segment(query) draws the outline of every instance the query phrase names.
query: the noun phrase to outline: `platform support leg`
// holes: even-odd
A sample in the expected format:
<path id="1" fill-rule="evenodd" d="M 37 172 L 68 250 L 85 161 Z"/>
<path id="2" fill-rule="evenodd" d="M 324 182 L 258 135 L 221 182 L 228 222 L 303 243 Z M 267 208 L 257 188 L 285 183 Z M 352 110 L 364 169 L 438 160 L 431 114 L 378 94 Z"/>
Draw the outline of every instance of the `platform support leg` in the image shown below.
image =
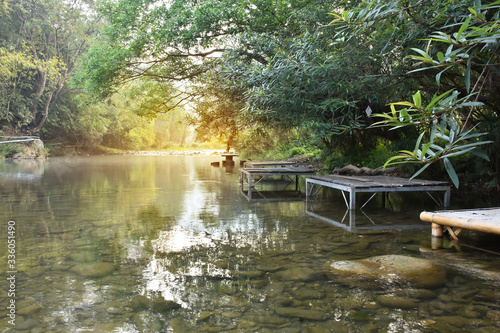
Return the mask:
<path id="1" fill-rule="evenodd" d="M 432 249 L 439 249 L 443 247 L 443 226 L 435 223 L 432 223 L 432 230 L 431 245 Z"/>
<path id="2" fill-rule="evenodd" d="M 351 210 L 355 210 L 356 201 L 356 197 L 355 192 L 353 189 L 350 189 L 349 194 L 350 192 L 349 199 L 349 209 Z"/>
<path id="3" fill-rule="evenodd" d="M 248 197 L 249 201 L 251 199 L 253 183 L 253 176 L 249 174 L 247 177 L 248 177 Z"/>
<path id="4" fill-rule="evenodd" d="M 432 236 L 431 241 L 432 249 L 437 249 L 442 248 L 443 244 L 443 226 L 435 223 L 432 223 Z"/>
<path id="5" fill-rule="evenodd" d="M 443 237 L 443 226 L 435 223 L 432 223 L 432 236 L 435 237 Z"/>
<path id="6" fill-rule="evenodd" d="M 382 196 L 382 208 L 384 208 L 385 210 L 386 206 L 386 199 L 387 193 L 385 192 L 381 192 Z"/>
<path id="7" fill-rule="evenodd" d="M 433 250 L 442 249 L 443 247 L 443 237 L 432 237 L 431 242 L 431 247 Z"/>

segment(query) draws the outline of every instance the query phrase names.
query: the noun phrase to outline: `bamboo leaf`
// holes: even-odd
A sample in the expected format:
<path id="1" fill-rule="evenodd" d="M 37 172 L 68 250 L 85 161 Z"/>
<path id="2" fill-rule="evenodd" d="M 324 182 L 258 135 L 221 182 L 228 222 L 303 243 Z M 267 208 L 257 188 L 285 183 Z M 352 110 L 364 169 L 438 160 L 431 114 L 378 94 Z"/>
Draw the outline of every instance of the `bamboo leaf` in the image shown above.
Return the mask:
<path id="1" fill-rule="evenodd" d="M 471 65 L 472 57 L 469 57 L 467 61 L 467 65 L 465 73 L 465 81 L 466 91 L 469 95 L 470 92 L 470 88 L 471 72 Z"/>
<path id="2" fill-rule="evenodd" d="M 406 150 L 403 150 L 399 151 L 399 153 L 408 155 L 408 157 L 416 158 L 414 157 L 416 157 L 413 152 Z"/>
<path id="3" fill-rule="evenodd" d="M 411 180 L 418 176 L 419 175 L 432 164 L 430 163 L 428 163 L 426 164 L 413 175 L 411 176 L 410 180 Z"/>
<path id="4" fill-rule="evenodd" d="M 486 161 L 490 161 L 488 154 L 487 156 L 484 152 L 477 150 L 479 149 L 475 149 L 471 152 L 475 155 L 486 160 Z"/>
<path id="5" fill-rule="evenodd" d="M 457 175 L 454 169 L 452 164 L 449 159 L 445 157 L 443 159 L 445 167 L 446 170 L 450 178 L 457 189 L 458 189 L 459 185 L 459 180 Z"/>
<path id="6" fill-rule="evenodd" d="M 461 37 L 463 33 L 467 28 L 472 18 L 473 17 L 469 17 L 462 25 L 459 30 L 456 37 L 456 41 L 459 42 Z"/>
<path id="7" fill-rule="evenodd" d="M 423 56 L 424 59 L 428 59 L 429 57 L 428 58 L 428 53 L 427 53 L 424 51 L 420 49 L 415 48 L 411 48 L 411 50 L 412 50 Z"/>
<path id="8" fill-rule="evenodd" d="M 395 104 L 390 104 L 391 111 L 393 115 L 394 118 L 398 117 L 397 116 L 397 112 L 395 108 Z"/>
<path id="9" fill-rule="evenodd" d="M 342 17 L 345 22 L 348 22 L 349 20 L 349 11 L 346 11 L 344 8 L 342 11 Z"/>
<path id="10" fill-rule="evenodd" d="M 388 166 L 392 165 L 403 164 L 408 163 L 408 156 L 404 155 L 399 155 L 389 158 L 384 164 L 383 169 L 384 169 Z"/>
<path id="11" fill-rule="evenodd" d="M 445 92 L 438 96 L 434 95 L 431 101 L 427 106 L 425 109 L 428 112 L 440 101 L 446 96 L 453 92 L 453 89 L 452 89 Z"/>
<path id="12" fill-rule="evenodd" d="M 485 104 L 481 102 L 467 102 L 465 103 L 461 103 L 461 104 L 457 106 L 460 107 L 470 107 L 481 106 Z"/>
<path id="13" fill-rule="evenodd" d="M 478 141 L 480 142 L 476 142 L 468 144 L 455 147 L 454 150 L 457 150 L 468 149 L 471 147 L 475 148 L 478 146 L 493 143 L 493 141 Z"/>
<path id="14" fill-rule="evenodd" d="M 429 151 L 429 149 L 432 144 L 432 142 L 429 142 L 423 146 L 421 152 L 421 160 L 426 158 L 424 157 L 426 156 L 428 151 Z"/>
<path id="15" fill-rule="evenodd" d="M 455 153 L 450 153 L 446 154 L 446 157 L 452 157 L 462 155 L 467 153 L 475 149 L 473 146 L 472 148 L 470 148 L 454 152 Z"/>
<path id="16" fill-rule="evenodd" d="M 434 120 L 432 123 L 431 131 L 430 136 L 430 142 L 434 142 L 435 137 L 437 129 L 437 120 Z"/>
<path id="17" fill-rule="evenodd" d="M 406 106 L 415 107 L 415 104 L 409 103 L 411 102 L 404 101 L 402 102 L 395 102 L 390 104 L 393 105 L 397 105 Z"/>
<path id="18" fill-rule="evenodd" d="M 420 91 L 416 91 L 418 92 L 413 95 L 413 100 L 416 107 L 416 108 L 420 109 L 421 108 L 421 104 L 422 100 L 421 99 L 421 95 Z"/>
<path id="19" fill-rule="evenodd" d="M 437 154 L 441 154 L 444 150 L 445 149 L 435 144 L 432 144 L 431 147 L 432 148 L 436 150 L 437 152 Z"/>
<path id="20" fill-rule="evenodd" d="M 416 143 L 414 151 L 415 155 L 418 156 L 417 153 L 418 148 L 419 150 L 420 144 L 420 143 L 425 133 L 426 132 L 422 132 L 419 136 L 416 142 Z"/>

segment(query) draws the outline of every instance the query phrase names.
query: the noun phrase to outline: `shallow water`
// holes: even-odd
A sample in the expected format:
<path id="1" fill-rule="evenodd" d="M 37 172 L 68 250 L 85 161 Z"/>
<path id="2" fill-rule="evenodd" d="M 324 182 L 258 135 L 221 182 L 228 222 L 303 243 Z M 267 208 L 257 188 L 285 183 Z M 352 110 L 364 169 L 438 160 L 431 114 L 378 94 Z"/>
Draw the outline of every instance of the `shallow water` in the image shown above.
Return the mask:
<path id="1" fill-rule="evenodd" d="M 262 186 L 250 202 L 240 193 L 238 167 L 232 172 L 210 166 L 210 162 L 219 161 L 217 156 L 106 156 L 80 158 L 55 158 L 45 161 L 0 162 L 0 257 L 5 277 L 0 280 L 1 332 L 334 332 L 500 332 L 500 305 L 498 287 L 500 256 L 461 244 L 445 250 L 431 251 L 430 227 L 418 219 L 419 211 L 437 209 L 432 200 L 415 193 L 390 197 L 387 210 L 375 199 L 355 216 L 355 228 L 337 226 L 310 214 L 314 213 L 349 224 L 342 197 L 326 190 L 307 203 L 300 192 L 280 192 L 287 184 L 281 180 L 276 187 Z M 432 260 L 446 268 L 447 276 L 443 284 L 432 289 L 414 288 L 405 285 L 368 283 L 361 287 L 330 280 L 325 273 L 325 264 L 330 261 L 359 259 L 386 254 L 396 254 Z M 468 233 L 465 238 L 471 246 L 486 245 L 490 251 L 500 251 L 496 237 Z M 452 205 L 462 205 L 465 201 L 452 196 Z"/>

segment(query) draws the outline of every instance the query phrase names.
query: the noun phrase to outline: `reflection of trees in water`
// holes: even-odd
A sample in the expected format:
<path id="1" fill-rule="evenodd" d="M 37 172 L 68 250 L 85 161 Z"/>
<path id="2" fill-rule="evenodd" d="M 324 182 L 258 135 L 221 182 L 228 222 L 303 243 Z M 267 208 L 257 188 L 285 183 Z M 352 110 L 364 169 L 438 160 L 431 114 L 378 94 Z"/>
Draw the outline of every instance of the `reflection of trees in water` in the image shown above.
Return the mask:
<path id="1" fill-rule="evenodd" d="M 0 164 L 0 182 L 18 182 L 29 183 L 34 182 L 40 180 L 44 173 L 45 169 L 45 160 L 27 159 L 16 159 L 12 160 L 4 161 Z"/>

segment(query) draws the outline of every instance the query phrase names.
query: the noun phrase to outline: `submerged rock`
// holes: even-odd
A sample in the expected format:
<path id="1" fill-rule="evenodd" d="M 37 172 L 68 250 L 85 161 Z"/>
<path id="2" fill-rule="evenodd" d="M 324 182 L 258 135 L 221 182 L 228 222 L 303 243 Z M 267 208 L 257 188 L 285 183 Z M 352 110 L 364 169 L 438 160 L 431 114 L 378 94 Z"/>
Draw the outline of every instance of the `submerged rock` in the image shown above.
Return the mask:
<path id="1" fill-rule="evenodd" d="M 335 261 L 326 263 L 326 272 L 329 278 L 340 283 L 354 286 L 367 287 L 378 285 L 396 284 L 401 285 L 408 285 L 418 288 L 433 288 L 442 285 L 446 276 L 446 272 L 444 268 L 429 260 L 397 255 L 384 255 L 363 259 L 347 261 Z"/>
<path id="2" fill-rule="evenodd" d="M 282 316 L 294 317 L 309 320 L 324 320 L 328 319 L 328 315 L 326 313 L 319 311 L 299 308 L 283 307 L 279 307 L 275 309 L 276 313 Z"/>
<path id="3" fill-rule="evenodd" d="M 109 274 L 114 271 L 115 267 L 113 263 L 105 262 L 98 262 L 94 263 L 90 263 L 78 264 L 72 267 L 70 270 L 82 276 L 87 277 L 98 277 L 105 276 Z"/>
<path id="4" fill-rule="evenodd" d="M 294 267 L 289 269 L 282 271 L 276 273 L 276 279 L 284 281 L 309 281 L 314 280 L 321 276 L 321 274 L 311 268 L 305 267 Z"/>
<path id="5" fill-rule="evenodd" d="M 387 307 L 406 309 L 408 309 L 417 308 L 419 304 L 419 300 L 418 299 L 410 298 L 406 298 L 393 295 L 380 295 L 376 297 L 377 302 L 381 305 Z"/>
<path id="6" fill-rule="evenodd" d="M 171 310 L 180 308 L 182 305 L 172 300 L 166 300 L 162 295 L 154 294 L 149 297 L 144 295 L 135 295 L 129 304 L 129 306 L 136 311 L 139 310 L 146 310 L 151 309 L 157 312 L 166 312 Z"/>

